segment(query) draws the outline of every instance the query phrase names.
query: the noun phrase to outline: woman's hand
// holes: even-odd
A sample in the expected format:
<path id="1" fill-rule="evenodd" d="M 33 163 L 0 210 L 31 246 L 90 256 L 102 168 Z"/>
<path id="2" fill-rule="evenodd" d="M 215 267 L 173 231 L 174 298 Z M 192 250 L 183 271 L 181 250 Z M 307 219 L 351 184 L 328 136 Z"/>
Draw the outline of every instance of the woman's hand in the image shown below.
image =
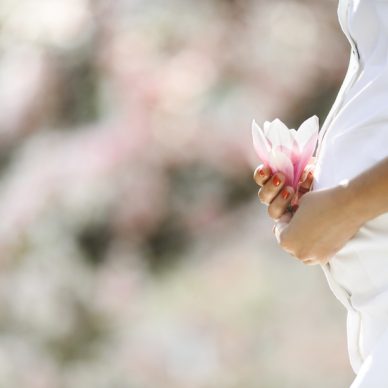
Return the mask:
<path id="1" fill-rule="evenodd" d="M 269 204 L 269 212 L 279 218 L 274 227 L 275 234 L 280 245 L 288 252 L 307 264 L 324 264 L 350 240 L 364 223 L 380 215 L 388 212 L 388 156 L 359 175 L 345 183 L 329 189 L 308 192 L 300 196 L 299 206 L 295 213 L 287 212 L 287 205 L 276 200 L 280 189 L 275 190 L 270 185 L 270 171 L 265 171 L 261 175 L 258 168 L 255 172 L 255 179 L 262 187 L 258 195 L 263 202 Z M 303 183 L 298 190 L 302 187 L 307 183 Z M 281 186 L 281 182 L 277 187 Z"/>
<path id="2" fill-rule="evenodd" d="M 292 215 L 289 213 L 282 216 L 275 226 L 275 234 L 278 241 L 282 248 L 306 264 L 324 264 L 346 244 L 357 232 L 362 225 L 364 221 L 363 217 L 356 211 L 354 197 L 351 191 L 346 187 L 342 186 L 338 186 L 333 188 L 306 193 L 300 200 L 298 210 Z"/>
<path id="3" fill-rule="evenodd" d="M 289 213 L 284 214 L 275 226 L 275 234 L 281 246 L 287 251 L 307 264 L 324 264 L 353 237 L 364 223 L 388 212 L 388 156 L 360 174 L 348 181 L 333 188 L 315 191 L 308 193 L 301 198 L 298 209 L 293 216 Z"/>
<path id="4" fill-rule="evenodd" d="M 258 193 L 259 198 L 262 203 L 268 206 L 268 215 L 275 220 L 277 220 L 282 216 L 297 197 L 299 198 L 309 191 L 311 187 L 313 179 L 312 168 L 313 170 L 313 165 L 308 165 L 304 171 L 298 189 L 297 196 L 292 186 L 284 186 L 285 176 L 281 172 L 272 175 L 270 168 L 259 165 L 254 172 L 254 179 L 259 186 L 261 187 Z"/>
<path id="5" fill-rule="evenodd" d="M 279 244 L 289 253 L 306 264 L 324 264 L 345 245 L 348 240 L 357 232 L 365 220 L 361 216 L 357 217 L 358 211 L 352 206 L 353 202 L 350 191 L 341 186 L 332 189 L 310 192 L 313 179 L 313 164 L 309 164 L 304 171 L 298 189 L 298 202 L 297 211 L 291 213 L 288 210 L 296 195 L 292 187 L 288 186 L 284 187 L 285 176 L 281 173 L 272 174 L 270 169 L 261 165 L 255 170 L 254 177 L 257 184 L 261 187 L 258 193 L 260 201 L 268 206 L 268 213 L 276 222 L 273 229 Z"/>

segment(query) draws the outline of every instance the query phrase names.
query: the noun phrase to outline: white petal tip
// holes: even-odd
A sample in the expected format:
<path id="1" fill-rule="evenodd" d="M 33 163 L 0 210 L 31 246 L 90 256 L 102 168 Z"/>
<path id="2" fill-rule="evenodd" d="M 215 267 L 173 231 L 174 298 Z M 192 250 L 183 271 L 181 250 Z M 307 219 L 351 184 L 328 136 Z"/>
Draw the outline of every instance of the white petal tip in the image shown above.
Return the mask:
<path id="1" fill-rule="evenodd" d="M 252 133 L 259 132 L 261 132 L 264 136 L 264 133 L 262 129 L 257 123 L 253 118 L 251 126 Z"/>
<path id="2" fill-rule="evenodd" d="M 301 124 L 299 128 L 304 124 L 313 123 L 319 127 L 319 117 L 316 115 L 314 115 L 307 119 Z"/>
<path id="3" fill-rule="evenodd" d="M 278 118 L 277 118 L 273 120 L 272 123 L 272 124 L 279 125 L 277 124 L 286 125 L 282 122 L 283 121 Z"/>

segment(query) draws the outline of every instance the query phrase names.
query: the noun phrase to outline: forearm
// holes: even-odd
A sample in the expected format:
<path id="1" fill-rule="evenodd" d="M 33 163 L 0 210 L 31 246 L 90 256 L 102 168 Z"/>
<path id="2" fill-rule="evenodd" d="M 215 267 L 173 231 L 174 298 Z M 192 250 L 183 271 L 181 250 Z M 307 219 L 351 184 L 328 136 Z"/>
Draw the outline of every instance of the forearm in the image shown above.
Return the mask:
<path id="1" fill-rule="evenodd" d="M 363 223 L 384 213 L 388 212 L 388 157 L 349 181 L 345 188 L 349 196 L 349 202 L 354 212 L 359 218 L 360 222 Z"/>

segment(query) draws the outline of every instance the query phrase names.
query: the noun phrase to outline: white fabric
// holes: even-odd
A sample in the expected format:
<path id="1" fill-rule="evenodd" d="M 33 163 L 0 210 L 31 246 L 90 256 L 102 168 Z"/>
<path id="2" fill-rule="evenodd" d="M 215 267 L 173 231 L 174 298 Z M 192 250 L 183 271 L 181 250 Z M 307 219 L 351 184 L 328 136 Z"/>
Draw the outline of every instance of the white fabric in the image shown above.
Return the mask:
<path id="1" fill-rule="evenodd" d="M 338 10 L 340 24 L 352 47 L 348 71 L 335 102 L 321 129 L 313 190 L 332 187 L 359 174 L 382 159 L 388 156 L 388 0 L 340 0 Z M 371 388 L 388 387 L 388 212 L 366 223 L 351 241 L 326 264 L 322 268 L 333 292 L 348 310 L 347 328 L 349 356 L 352 368 L 358 375 L 351 388 Z"/>

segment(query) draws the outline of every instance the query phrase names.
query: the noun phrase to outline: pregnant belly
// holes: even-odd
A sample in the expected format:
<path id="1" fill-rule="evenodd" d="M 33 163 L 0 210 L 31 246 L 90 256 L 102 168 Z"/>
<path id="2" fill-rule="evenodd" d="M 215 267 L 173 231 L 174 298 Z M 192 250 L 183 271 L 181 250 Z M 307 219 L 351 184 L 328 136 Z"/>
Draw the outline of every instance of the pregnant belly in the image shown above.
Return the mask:
<path id="1" fill-rule="evenodd" d="M 384 309 L 388 312 L 388 297 L 378 296 L 384 293 L 388 296 L 388 212 L 364 224 L 356 234 L 330 261 L 331 272 L 334 278 L 351 296 L 352 303 L 357 309 L 379 310 Z M 386 144 L 388 129 L 387 125 L 375 123 L 374 125 L 353 127 L 353 130 L 341 131 L 337 128 L 331 128 L 318 156 L 313 187 L 313 190 L 323 189 L 335 186 L 360 174 L 377 163 L 388 155 L 388 148 Z"/>
<path id="2" fill-rule="evenodd" d="M 351 240 L 334 256 L 330 260 L 330 272 L 333 280 L 349 294 L 349 302 L 355 311 L 350 313 L 349 326 L 349 332 L 354 334 L 349 337 L 350 348 L 356 350 L 364 358 L 371 353 L 383 334 L 388 330 L 388 212 L 378 217 L 365 223 Z M 332 127 L 328 130 L 318 155 L 313 186 L 313 190 L 318 190 L 333 187 L 344 181 L 352 179 L 388 156 L 387 140 L 388 136 L 388 119 L 377 120 L 353 126 L 342 120 L 343 126 Z"/>
<path id="3" fill-rule="evenodd" d="M 331 272 L 336 281 L 346 289 L 351 296 L 352 305 L 357 309 L 370 313 L 377 313 L 381 314 L 382 311 L 388 315 L 388 214 L 384 214 L 364 224 L 353 238 L 330 260 Z"/>
<path id="4" fill-rule="evenodd" d="M 381 336 L 388 328 L 388 215 L 385 214 L 366 223 L 359 231 L 330 261 L 330 272 L 335 281 L 348 292 L 350 305 L 359 313 L 352 318 L 360 321 L 360 333 L 356 340 L 358 344 L 360 353 L 364 359 L 370 354 Z M 359 324 L 353 322 L 353 329 Z"/>

